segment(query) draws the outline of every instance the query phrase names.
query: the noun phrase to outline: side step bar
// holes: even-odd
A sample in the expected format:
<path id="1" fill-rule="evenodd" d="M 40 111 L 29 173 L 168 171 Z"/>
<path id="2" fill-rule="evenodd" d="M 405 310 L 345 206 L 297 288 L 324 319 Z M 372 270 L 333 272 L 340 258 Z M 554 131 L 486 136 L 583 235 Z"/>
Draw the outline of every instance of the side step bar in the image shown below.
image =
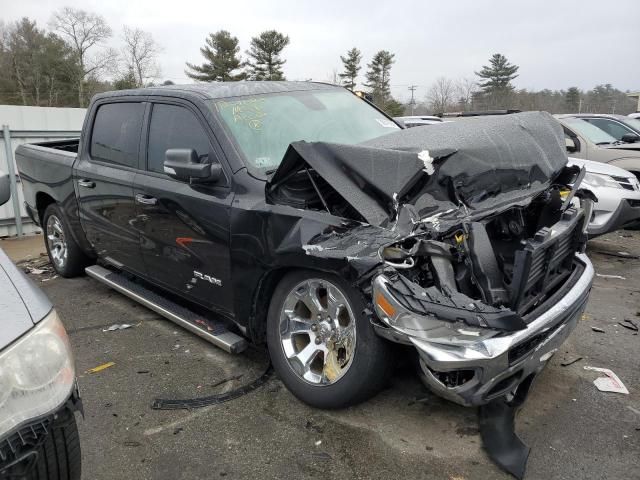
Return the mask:
<path id="1" fill-rule="evenodd" d="M 168 319 L 215 345 L 230 353 L 239 353 L 245 350 L 248 345 L 244 338 L 232 332 L 228 331 L 223 322 L 213 320 L 203 317 L 184 307 L 152 291 L 137 283 L 130 280 L 123 275 L 95 264 L 85 269 L 87 275 L 123 294 Z"/>

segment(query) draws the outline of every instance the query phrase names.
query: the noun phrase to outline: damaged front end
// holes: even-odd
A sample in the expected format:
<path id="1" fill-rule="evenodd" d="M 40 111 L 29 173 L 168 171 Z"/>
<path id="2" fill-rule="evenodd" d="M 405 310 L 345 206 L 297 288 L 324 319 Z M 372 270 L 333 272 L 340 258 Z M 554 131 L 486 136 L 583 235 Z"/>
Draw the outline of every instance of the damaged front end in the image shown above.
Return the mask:
<path id="1" fill-rule="evenodd" d="M 462 405 L 483 405 L 499 397 L 514 395 L 518 387 L 538 373 L 575 326 L 585 307 L 594 272 L 584 253 L 589 209 L 594 195 L 579 188 L 585 171 L 567 165 L 562 129 L 548 114 L 534 112 L 405 130 L 357 146 L 299 142 L 291 145 L 280 167 L 267 184 L 267 202 L 326 212 L 352 220 L 351 227 L 319 234 L 303 247 L 309 256 L 346 260 L 357 273 L 358 285 L 371 301 L 372 323 L 378 334 L 391 341 L 414 346 L 419 355 L 423 381 L 437 394 Z"/>

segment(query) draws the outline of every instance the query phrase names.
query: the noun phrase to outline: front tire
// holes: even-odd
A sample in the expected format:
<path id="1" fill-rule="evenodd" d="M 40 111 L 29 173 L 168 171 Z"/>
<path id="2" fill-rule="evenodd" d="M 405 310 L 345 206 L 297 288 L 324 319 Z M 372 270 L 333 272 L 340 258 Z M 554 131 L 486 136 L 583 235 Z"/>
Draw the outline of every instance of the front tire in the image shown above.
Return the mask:
<path id="1" fill-rule="evenodd" d="M 267 323 L 267 341 L 274 369 L 287 388 L 302 401 L 317 408 L 341 408 L 367 400 L 384 386 L 392 367 L 390 345 L 375 334 L 365 310 L 365 303 L 362 293 L 344 280 L 334 275 L 312 271 L 301 270 L 286 275 L 276 288 L 269 309 Z"/>
<path id="2" fill-rule="evenodd" d="M 37 448 L 37 455 L 26 457 L 25 461 L 19 463 L 0 473 L 0 478 L 17 478 L 25 480 L 81 480 L 81 452 L 78 431 L 74 414 L 70 409 L 65 409 L 48 425 L 48 432 L 44 440 Z"/>
<path id="3" fill-rule="evenodd" d="M 60 275 L 67 278 L 75 277 L 83 273 L 85 267 L 90 264 L 90 259 L 84 253 L 74 239 L 68 226 L 65 222 L 62 212 L 59 206 L 55 204 L 50 204 L 44 211 L 42 222 L 45 244 L 49 258 L 56 272 Z"/>

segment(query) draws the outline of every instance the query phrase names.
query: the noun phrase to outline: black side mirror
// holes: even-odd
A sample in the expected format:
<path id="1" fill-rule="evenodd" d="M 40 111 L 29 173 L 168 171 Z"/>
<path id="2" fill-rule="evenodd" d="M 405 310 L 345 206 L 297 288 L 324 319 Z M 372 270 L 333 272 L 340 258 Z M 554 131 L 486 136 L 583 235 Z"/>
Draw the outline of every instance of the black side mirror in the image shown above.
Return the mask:
<path id="1" fill-rule="evenodd" d="M 216 183 L 222 176 L 222 166 L 217 162 L 213 161 L 213 154 L 209 153 L 210 160 L 204 163 L 200 162 L 197 152 L 193 149 L 170 149 L 165 152 L 164 172 L 172 178 L 179 180 L 195 183 Z"/>
<path id="2" fill-rule="evenodd" d="M 10 178 L 8 174 L 0 172 L 0 205 L 4 204 L 9 200 L 11 195 L 10 186 Z"/>
<path id="3" fill-rule="evenodd" d="M 640 136 L 636 134 L 632 133 L 626 133 L 628 134 L 624 134 L 621 138 L 621 141 L 628 143 L 635 143 L 639 141 L 640 141 Z"/>
<path id="4" fill-rule="evenodd" d="M 573 153 L 577 151 L 578 151 L 578 149 L 576 141 L 573 137 L 565 136 L 565 140 L 566 150 L 569 153 Z"/>

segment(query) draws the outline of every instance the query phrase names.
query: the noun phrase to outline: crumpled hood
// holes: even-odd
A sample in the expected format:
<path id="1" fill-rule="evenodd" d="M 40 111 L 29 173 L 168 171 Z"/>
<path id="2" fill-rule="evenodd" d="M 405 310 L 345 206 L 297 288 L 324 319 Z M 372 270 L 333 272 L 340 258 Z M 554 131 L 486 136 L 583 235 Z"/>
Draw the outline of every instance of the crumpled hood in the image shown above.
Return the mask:
<path id="1" fill-rule="evenodd" d="M 51 303 L 41 290 L 32 283 L 12 262 L 0 248 L 0 313 L 0 350 L 28 331 L 52 309 Z"/>
<path id="2" fill-rule="evenodd" d="M 567 164 L 563 132 L 559 122 L 546 112 L 526 112 L 518 114 L 476 118 L 403 130 L 357 145 L 348 145 L 319 142 L 296 142 L 291 144 L 281 164 L 267 184 L 268 193 L 287 181 L 291 174 L 305 168 L 313 170 L 330 185 L 370 224 L 384 227 L 397 215 L 399 204 L 412 204 L 420 217 L 463 205 L 472 210 L 481 210 L 523 195 L 523 190 L 530 190 L 531 196 L 548 187 L 549 183 Z"/>

